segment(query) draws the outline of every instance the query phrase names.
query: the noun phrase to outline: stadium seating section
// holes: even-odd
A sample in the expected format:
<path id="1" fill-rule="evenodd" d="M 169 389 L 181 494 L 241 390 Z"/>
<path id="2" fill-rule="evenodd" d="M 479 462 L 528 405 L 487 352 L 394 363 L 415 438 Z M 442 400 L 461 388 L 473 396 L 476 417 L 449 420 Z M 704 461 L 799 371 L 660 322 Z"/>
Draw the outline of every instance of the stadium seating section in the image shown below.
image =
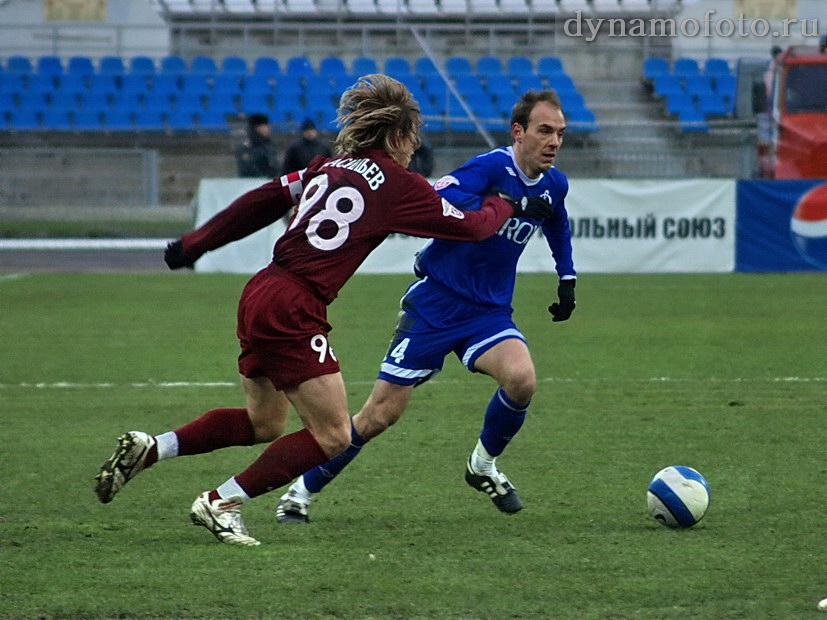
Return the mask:
<path id="1" fill-rule="evenodd" d="M 712 119 L 731 117 L 734 109 L 736 90 L 736 77 L 731 70 L 727 61 L 720 58 L 708 58 L 702 65 L 692 58 L 678 58 L 671 65 L 666 59 L 651 57 L 644 60 L 642 74 L 644 84 L 663 105 L 668 115 L 676 119 L 683 132 L 709 132 L 708 121 Z"/>
<path id="2" fill-rule="evenodd" d="M 541 57 L 536 63 L 525 57 L 447 58 L 440 71 L 429 58 L 410 59 L 395 56 L 381 61 L 367 57 L 354 58 L 349 67 L 338 57 L 325 57 L 315 64 L 303 56 L 281 60 L 265 56 L 250 62 L 240 57 L 213 58 L 201 55 L 188 60 L 175 56 L 153 59 L 142 55 L 127 59 L 109 56 L 96 60 L 79 56 L 66 59 L 50 56 L 34 59 L 13 55 L 0 62 L 0 131 L 228 131 L 228 120 L 252 113 L 268 113 L 273 124 L 294 127 L 309 116 L 323 129 L 335 130 L 336 106 L 341 93 L 361 75 L 382 71 L 404 82 L 416 97 L 426 118 L 426 131 L 477 131 L 473 118 L 488 130 L 508 130 L 511 107 L 520 94 L 528 89 L 556 88 L 569 118 L 570 131 L 591 132 L 600 128 L 559 58 Z M 449 88 L 443 75 L 452 83 Z"/>

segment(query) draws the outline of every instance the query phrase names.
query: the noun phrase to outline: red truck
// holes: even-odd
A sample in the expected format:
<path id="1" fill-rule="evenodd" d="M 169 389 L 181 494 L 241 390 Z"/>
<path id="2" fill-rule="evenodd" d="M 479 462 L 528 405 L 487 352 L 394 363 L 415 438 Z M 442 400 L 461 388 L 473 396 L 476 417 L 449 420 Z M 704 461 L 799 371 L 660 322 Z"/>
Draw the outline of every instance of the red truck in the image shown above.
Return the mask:
<path id="1" fill-rule="evenodd" d="M 785 179 L 827 178 L 827 44 L 819 47 L 791 47 L 779 54 L 770 66 L 772 88 L 770 97 L 768 114 L 760 125 L 758 140 L 759 175 L 764 178 Z"/>

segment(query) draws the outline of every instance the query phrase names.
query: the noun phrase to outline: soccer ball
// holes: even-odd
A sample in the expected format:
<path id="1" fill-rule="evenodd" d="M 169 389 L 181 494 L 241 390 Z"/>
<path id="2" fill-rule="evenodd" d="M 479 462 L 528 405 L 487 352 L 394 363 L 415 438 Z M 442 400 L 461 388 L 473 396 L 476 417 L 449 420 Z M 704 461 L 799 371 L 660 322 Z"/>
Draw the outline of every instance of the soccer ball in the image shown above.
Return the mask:
<path id="1" fill-rule="evenodd" d="M 664 468 L 655 475 L 648 487 L 647 500 L 649 510 L 653 517 L 664 525 L 673 528 L 690 528 L 703 518 L 709 504 L 709 487 L 704 477 L 693 468 L 678 465 Z"/>

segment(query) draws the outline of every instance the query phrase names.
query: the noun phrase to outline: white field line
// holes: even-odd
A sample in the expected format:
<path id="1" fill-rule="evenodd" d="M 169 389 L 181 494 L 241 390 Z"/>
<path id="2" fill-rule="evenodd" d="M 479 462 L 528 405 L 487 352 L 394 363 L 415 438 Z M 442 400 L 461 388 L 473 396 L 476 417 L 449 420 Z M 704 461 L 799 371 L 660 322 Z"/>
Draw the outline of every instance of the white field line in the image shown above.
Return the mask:
<path id="1" fill-rule="evenodd" d="M 0 389 L 20 388 L 29 389 L 79 389 L 142 388 L 190 388 L 231 387 L 240 385 L 239 382 L 221 381 L 202 382 L 198 381 L 191 381 L 157 382 L 144 382 L 117 383 L 111 382 L 84 383 L 80 382 L 56 382 L 20 383 L 14 384 L 0 383 Z M 642 380 L 631 379 L 626 381 L 632 383 L 794 383 L 820 383 L 827 382 L 827 377 L 772 377 L 761 379 L 740 378 L 724 379 L 689 379 L 662 377 L 656 377 Z M 539 380 L 543 383 L 614 383 L 618 382 L 611 379 L 593 379 L 559 378 L 549 377 Z M 432 384 L 471 384 L 471 380 L 432 380 Z M 349 385 L 372 385 L 375 381 L 348 381 Z"/>
<path id="2" fill-rule="evenodd" d="M 9 273 L 7 274 L 0 274 L 0 282 L 11 281 L 19 279 L 24 278 L 31 274 L 25 273 Z"/>
<path id="3" fill-rule="evenodd" d="M 139 239 L 4 239 L 0 240 L 0 250 L 157 250 L 166 248 L 167 241 L 162 239 Z"/>

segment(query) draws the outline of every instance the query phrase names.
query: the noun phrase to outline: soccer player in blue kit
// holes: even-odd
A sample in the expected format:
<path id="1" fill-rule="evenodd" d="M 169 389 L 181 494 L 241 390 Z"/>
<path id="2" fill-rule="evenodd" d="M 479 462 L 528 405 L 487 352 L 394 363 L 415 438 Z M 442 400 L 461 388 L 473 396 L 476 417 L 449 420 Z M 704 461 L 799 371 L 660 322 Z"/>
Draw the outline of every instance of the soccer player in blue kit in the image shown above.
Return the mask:
<path id="1" fill-rule="evenodd" d="M 529 240 L 540 227 L 553 255 L 559 280 L 557 291 L 559 300 L 548 307 L 554 321 L 566 321 L 574 310 L 576 274 L 573 263 L 569 222 L 564 202 L 568 189 L 567 177 L 553 166 L 563 139 L 566 125 L 559 96 L 552 90 L 526 92 L 513 108 L 511 120 L 512 145 L 476 156 L 452 173 L 439 179 L 434 188 L 449 202 L 466 211 L 478 209 L 485 195 L 498 192 L 514 197 L 541 196 L 555 207 L 553 218 L 542 222 L 525 218 L 509 218 L 496 235 L 480 242 L 431 241 L 418 253 L 414 272 L 420 279 L 410 285 L 401 301 L 402 312 L 372 393 L 359 413 L 352 418 L 351 444 L 342 454 L 300 476 L 279 500 L 276 519 L 283 523 L 307 523 L 310 500 L 357 456 L 364 444 L 401 418 L 414 387 L 434 377 L 441 369 L 446 355 L 453 352 L 470 371 L 491 375 L 499 385 L 485 411 L 482 431 L 466 466 L 465 481 L 473 488 L 487 494 L 502 513 L 516 513 L 524 506 L 513 484 L 497 467 L 496 460 L 520 429 L 537 385 L 534 366 L 524 337 L 512 320 L 512 301 L 518 260 Z"/>

